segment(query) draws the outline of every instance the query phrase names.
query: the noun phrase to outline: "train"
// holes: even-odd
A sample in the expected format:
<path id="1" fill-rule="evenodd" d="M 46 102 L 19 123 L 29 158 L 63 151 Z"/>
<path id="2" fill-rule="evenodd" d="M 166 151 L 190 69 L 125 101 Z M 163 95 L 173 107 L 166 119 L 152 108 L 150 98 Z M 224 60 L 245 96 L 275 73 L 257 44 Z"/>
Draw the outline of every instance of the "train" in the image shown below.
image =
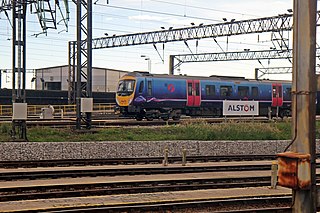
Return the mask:
<path id="1" fill-rule="evenodd" d="M 206 77 L 179 75 L 151 74 L 147 72 L 131 72 L 119 79 L 116 95 L 116 109 L 122 116 L 134 118 L 139 121 L 145 119 L 150 121 L 154 119 L 162 119 L 166 121 L 167 119 L 179 120 L 182 115 L 191 116 L 206 116 L 219 117 L 223 116 L 223 102 L 227 100 L 230 101 L 258 101 L 258 116 L 268 116 L 291 117 L 291 81 L 264 80 L 248 79 L 241 77 L 215 76 Z M 317 113 L 320 109 L 317 105 Z"/>
<path id="2" fill-rule="evenodd" d="M 28 105 L 46 105 L 50 104 L 53 105 L 67 105 L 68 103 L 68 91 L 54 90 L 25 90 L 26 94 L 26 103 L 28 103 Z M 94 103 L 109 103 L 114 104 L 115 102 L 115 92 L 93 92 L 93 95 Z M 11 105 L 12 103 L 12 90 L 10 89 L 0 89 L 0 105 Z"/>

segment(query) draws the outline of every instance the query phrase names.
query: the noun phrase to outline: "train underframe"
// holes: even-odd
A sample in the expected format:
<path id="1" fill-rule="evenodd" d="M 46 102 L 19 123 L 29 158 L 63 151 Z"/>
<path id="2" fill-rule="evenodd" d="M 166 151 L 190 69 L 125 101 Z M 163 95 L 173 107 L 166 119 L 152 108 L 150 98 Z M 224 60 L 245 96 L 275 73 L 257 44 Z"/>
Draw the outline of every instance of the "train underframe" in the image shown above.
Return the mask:
<path id="1" fill-rule="evenodd" d="M 134 118 L 139 121 L 145 119 L 149 121 L 156 119 L 161 119 L 165 121 L 170 119 L 175 120 L 180 120 L 182 114 L 183 115 L 195 117 L 199 116 L 222 117 L 222 108 L 216 107 L 198 107 L 176 108 L 165 107 L 159 108 L 146 108 L 138 106 L 129 106 L 127 107 L 120 107 L 119 109 L 121 114 L 125 117 L 129 117 Z M 275 117 L 285 118 L 286 117 L 291 117 L 291 107 L 260 107 L 259 112 L 259 116 L 265 116 L 270 118 Z"/>
<path id="2" fill-rule="evenodd" d="M 178 108 L 165 108 L 167 107 L 161 108 L 146 108 L 133 106 L 129 106 L 127 107 L 120 107 L 120 112 L 123 116 L 128 117 L 132 117 L 139 121 L 143 120 L 144 118 L 149 121 L 151 121 L 154 119 L 161 119 L 165 121 L 169 120 L 170 118 L 174 120 L 180 120 L 180 118 L 182 114 L 182 109 Z"/>
<path id="3" fill-rule="evenodd" d="M 165 107 L 161 108 L 145 108 L 138 106 L 130 106 L 128 107 L 120 107 L 120 113 L 125 117 L 129 117 L 134 118 L 139 121 L 145 119 L 151 121 L 154 119 L 161 119 L 165 121 L 170 119 L 175 120 L 180 120 L 182 114 L 183 115 L 194 117 L 208 116 L 213 117 L 222 117 L 222 108 L 216 107 L 198 107 L 176 108 Z M 275 117 L 285 118 L 286 117 L 291 117 L 291 108 L 287 106 L 288 107 L 260 107 L 259 112 L 259 116 L 265 116 L 270 118 Z"/>

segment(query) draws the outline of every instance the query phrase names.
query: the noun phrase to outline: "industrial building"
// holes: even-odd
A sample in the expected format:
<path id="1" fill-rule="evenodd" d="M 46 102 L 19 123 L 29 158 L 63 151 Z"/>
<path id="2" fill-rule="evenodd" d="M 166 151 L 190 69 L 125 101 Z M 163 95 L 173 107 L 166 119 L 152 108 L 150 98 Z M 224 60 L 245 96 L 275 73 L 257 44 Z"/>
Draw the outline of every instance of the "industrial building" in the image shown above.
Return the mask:
<path id="1" fill-rule="evenodd" d="M 68 90 L 68 86 L 69 66 L 67 65 L 48 67 L 34 70 L 34 78 L 31 79 L 35 84 L 35 90 L 64 90 L 62 91 Z M 115 92 L 117 88 L 117 83 L 120 78 L 128 72 L 128 71 L 119 70 L 104 68 L 92 67 L 92 92 Z"/>

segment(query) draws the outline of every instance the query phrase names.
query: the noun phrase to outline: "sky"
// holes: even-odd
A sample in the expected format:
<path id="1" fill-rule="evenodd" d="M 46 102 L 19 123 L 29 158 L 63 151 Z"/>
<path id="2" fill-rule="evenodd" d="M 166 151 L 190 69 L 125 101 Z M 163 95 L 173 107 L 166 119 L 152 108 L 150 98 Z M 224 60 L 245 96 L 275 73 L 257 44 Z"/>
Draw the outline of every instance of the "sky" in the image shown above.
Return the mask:
<path id="1" fill-rule="evenodd" d="M 223 18 L 239 20 L 243 20 L 275 16 L 286 13 L 288 9 L 293 9 L 293 0 L 181 0 L 99 0 L 93 0 L 93 38 L 104 37 L 106 32 L 109 36 L 116 34 L 120 35 L 161 30 L 161 26 L 168 30 L 169 27 L 178 28 L 191 26 L 192 22 L 196 24 L 209 24 L 224 23 Z M 116 69 L 128 71 L 147 71 L 151 66 L 151 73 L 169 73 L 169 55 L 178 54 L 202 53 L 214 53 L 232 51 L 241 51 L 245 49 L 256 50 L 267 50 L 274 45 L 271 40 L 271 33 L 260 33 L 262 34 L 242 35 L 216 38 L 217 43 L 212 39 L 200 39 L 197 47 L 196 41 L 188 41 L 189 48 L 182 42 L 165 43 L 164 50 L 162 44 L 157 44 L 158 53 L 152 45 L 144 45 L 93 50 L 93 66 L 98 67 Z M 57 30 L 49 29 L 47 34 L 41 34 L 42 30 L 35 14 L 30 14 L 32 9 L 28 8 L 27 21 L 27 69 L 34 69 L 68 64 L 68 41 L 76 41 L 76 9 L 73 3 L 69 0 L 70 12 L 70 19 L 67 29 L 61 21 Z M 239 76 L 249 78 L 254 78 L 254 68 L 283 67 L 291 66 L 289 60 L 275 60 L 214 62 L 196 63 L 184 63 L 175 73 L 202 76 L 219 75 L 230 76 Z M 12 69 L 12 31 L 10 23 L 4 13 L 0 13 L 0 69 Z M 284 75 L 267 75 L 263 78 L 278 79 L 291 79 L 291 74 Z M 11 76 L 2 72 L 3 86 L 10 87 Z M 292 32 L 285 34 L 288 39 L 288 45 L 292 48 Z M 58 22 L 61 18 L 61 14 L 57 14 Z M 150 60 L 145 60 L 147 56 Z"/>

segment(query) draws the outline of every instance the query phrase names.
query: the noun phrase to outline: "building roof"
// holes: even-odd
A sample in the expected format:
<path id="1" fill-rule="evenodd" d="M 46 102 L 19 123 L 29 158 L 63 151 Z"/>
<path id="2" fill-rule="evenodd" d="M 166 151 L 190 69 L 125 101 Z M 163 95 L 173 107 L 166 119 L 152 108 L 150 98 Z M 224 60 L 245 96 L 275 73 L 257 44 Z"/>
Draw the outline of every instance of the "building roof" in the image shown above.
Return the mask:
<path id="1" fill-rule="evenodd" d="M 67 67 L 70 65 L 58 65 L 60 66 L 56 66 L 46 67 L 42 68 L 34 69 L 35 71 L 44 70 L 52 69 L 61 68 Z M 129 71 L 120 70 L 109 68 L 93 67 L 91 68 L 96 69 L 101 69 L 105 70 L 114 71 L 128 73 Z"/>

